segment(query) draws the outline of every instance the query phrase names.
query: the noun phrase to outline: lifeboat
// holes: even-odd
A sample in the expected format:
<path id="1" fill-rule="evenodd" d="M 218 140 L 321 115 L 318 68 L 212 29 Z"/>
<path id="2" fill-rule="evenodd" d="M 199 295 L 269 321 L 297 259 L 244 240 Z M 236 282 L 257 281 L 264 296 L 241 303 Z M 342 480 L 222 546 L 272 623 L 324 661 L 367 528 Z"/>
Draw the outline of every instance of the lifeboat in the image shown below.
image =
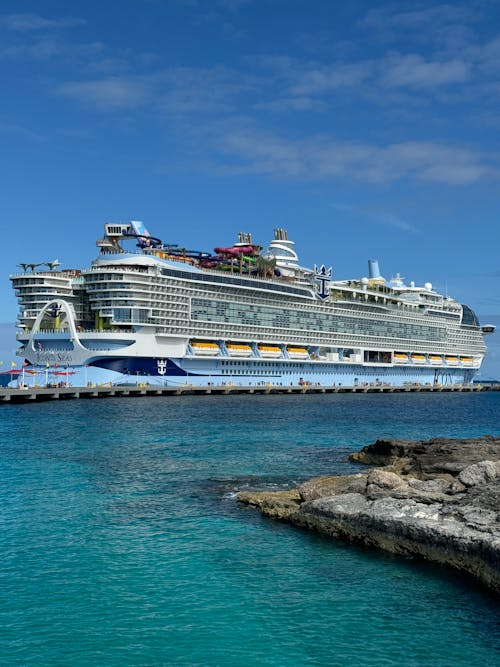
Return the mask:
<path id="1" fill-rule="evenodd" d="M 237 343 L 226 343 L 226 348 L 229 355 L 233 357 L 248 357 L 252 355 L 252 349 L 249 344 Z"/>
<path id="2" fill-rule="evenodd" d="M 462 364 L 470 365 L 473 363 L 473 359 L 472 357 L 464 356 L 462 357 L 460 357 L 460 362 L 461 360 Z"/>
<path id="3" fill-rule="evenodd" d="M 443 363 L 442 362 L 442 358 L 440 355 L 436 355 L 430 354 L 429 356 L 429 360 L 431 364 L 435 364 L 435 365 Z"/>
<path id="4" fill-rule="evenodd" d="M 425 363 L 425 355 L 421 354 L 411 354 L 411 359 L 413 363 L 421 363 L 421 364 Z"/>
<path id="5" fill-rule="evenodd" d="M 394 352 L 393 359 L 395 364 L 396 363 L 406 363 L 408 360 L 408 356 L 406 353 L 398 352 Z"/>
<path id="6" fill-rule="evenodd" d="M 288 354 L 291 359 L 307 359 L 309 356 L 307 349 L 303 347 L 292 346 L 288 346 L 287 349 Z"/>
<path id="7" fill-rule="evenodd" d="M 280 347 L 275 345 L 270 345 L 260 344 L 257 346 L 260 356 L 264 358 L 278 358 L 282 356 L 282 351 Z"/>
<path id="8" fill-rule="evenodd" d="M 458 364 L 458 357 L 449 355 L 446 355 L 445 358 L 446 363 L 450 365 L 453 365 Z"/>
<path id="9" fill-rule="evenodd" d="M 191 341 L 191 347 L 195 355 L 202 356 L 215 356 L 220 354 L 220 349 L 216 342 L 210 341 Z"/>

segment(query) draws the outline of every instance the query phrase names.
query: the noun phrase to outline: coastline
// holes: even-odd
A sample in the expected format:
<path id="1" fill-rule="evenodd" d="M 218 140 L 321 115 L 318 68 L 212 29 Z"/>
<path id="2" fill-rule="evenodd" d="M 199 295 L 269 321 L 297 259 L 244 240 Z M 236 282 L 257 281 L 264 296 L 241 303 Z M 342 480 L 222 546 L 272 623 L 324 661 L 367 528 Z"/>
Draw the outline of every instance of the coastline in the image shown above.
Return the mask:
<path id="1" fill-rule="evenodd" d="M 283 521 L 336 538 L 402 555 L 422 558 L 474 576 L 496 594 L 500 594 L 500 524 L 498 512 L 500 505 L 500 438 L 491 436 L 467 439 L 436 439 L 421 441 L 380 440 L 351 455 L 350 460 L 372 467 L 368 472 L 339 476 L 314 478 L 289 491 L 271 492 L 239 492 L 238 502 L 257 507 L 264 516 Z"/>

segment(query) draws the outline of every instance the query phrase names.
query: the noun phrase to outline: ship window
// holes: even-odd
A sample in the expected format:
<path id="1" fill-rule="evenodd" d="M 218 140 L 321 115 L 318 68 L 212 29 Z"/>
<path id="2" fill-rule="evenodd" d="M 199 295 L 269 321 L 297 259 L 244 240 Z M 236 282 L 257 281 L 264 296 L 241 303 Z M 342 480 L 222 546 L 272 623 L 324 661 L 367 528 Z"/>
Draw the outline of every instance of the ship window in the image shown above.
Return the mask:
<path id="1" fill-rule="evenodd" d="M 462 304 L 463 311 L 462 324 L 472 326 L 479 326 L 479 322 L 477 316 L 471 308 L 464 304 Z"/>

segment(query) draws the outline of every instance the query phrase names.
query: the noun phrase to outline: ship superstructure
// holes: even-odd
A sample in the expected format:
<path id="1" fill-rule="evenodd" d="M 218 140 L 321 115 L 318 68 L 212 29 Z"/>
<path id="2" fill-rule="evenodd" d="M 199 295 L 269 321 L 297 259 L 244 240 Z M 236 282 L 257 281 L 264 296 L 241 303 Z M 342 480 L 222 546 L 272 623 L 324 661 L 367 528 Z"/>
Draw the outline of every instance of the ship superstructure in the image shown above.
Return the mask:
<path id="1" fill-rule="evenodd" d="M 115 382 L 193 383 L 198 384 L 227 382 L 288 384 L 311 383 L 352 385 L 382 383 L 398 386 L 406 383 L 459 384 L 471 382 L 480 367 L 486 350 L 483 337 L 492 327 L 481 327 L 471 308 L 436 292 L 429 282 L 423 286 L 407 285 L 399 275 L 387 282 L 381 275 L 376 260 L 370 260 L 368 277 L 351 280 L 333 280 L 331 267 L 302 268 L 293 243 L 284 229 L 277 229 L 267 250 L 254 243 L 250 234 L 240 233 L 234 245 L 215 248 L 214 253 L 187 250 L 152 237 L 141 222 L 105 225 L 104 237 L 97 242 L 101 252 L 88 270 L 27 271 L 10 276 L 20 304 L 18 323 L 19 354 L 35 367 L 57 364 L 100 369 L 100 377 Z M 138 247 L 132 251 L 126 249 L 126 242 L 135 242 Z"/>

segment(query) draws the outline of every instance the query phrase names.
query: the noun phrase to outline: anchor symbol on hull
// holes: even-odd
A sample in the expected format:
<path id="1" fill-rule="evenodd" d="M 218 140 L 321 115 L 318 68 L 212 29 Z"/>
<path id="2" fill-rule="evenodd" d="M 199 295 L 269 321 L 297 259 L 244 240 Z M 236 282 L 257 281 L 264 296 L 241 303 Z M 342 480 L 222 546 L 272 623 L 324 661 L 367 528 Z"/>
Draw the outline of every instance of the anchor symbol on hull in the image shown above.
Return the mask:
<path id="1" fill-rule="evenodd" d="M 167 362 L 165 359 L 159 359 L 161 360 L 157 360 L 157 371 L 159 375 L 164 375 L 166 374 Z"/>
<path id="2" fill-rule="evenodd" d="M 329 289 L 329 285 L 328 285 L 331 281 L 332 271 L 332 267 L 326 269 L 325 265 L 320 265 L 319 270 L 315 264 L 314 269 L 314 277 L 317 282 L 317 286 L 316 293 L 319 298 L 323 300 L 327 300 L 330 295 Z"/>

